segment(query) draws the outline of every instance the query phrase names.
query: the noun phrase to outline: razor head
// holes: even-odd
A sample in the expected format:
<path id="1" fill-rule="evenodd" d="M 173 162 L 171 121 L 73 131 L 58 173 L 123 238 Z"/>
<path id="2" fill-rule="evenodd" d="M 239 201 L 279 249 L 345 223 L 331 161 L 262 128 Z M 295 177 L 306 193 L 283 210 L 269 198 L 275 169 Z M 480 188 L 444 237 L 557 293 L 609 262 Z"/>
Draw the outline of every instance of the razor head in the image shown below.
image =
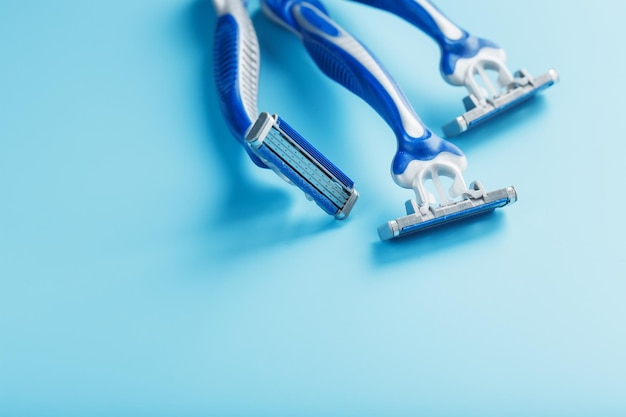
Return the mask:
<path id="1" fill-rule="evenodd" d="M 513 203 L 517 200 L 517 191 L 511 186 L 506 188 L 482 194 L 480 198 L 473 198 L 469 196 L 462 200 L 436 207 L 430 206 L 425 214 L 420 209 L 414 199 L 406 202 L 407 215 L 387 222 L 378 228 L 379 238 L 384 241 L 404 236 L 481 214 L 487 213 Z"/>
<path id="2" fill-rule="evenodd" d="M 245 141 L 250 150 L 283 179 L 301 189 L 309 199 L 313 201 L 327 213 L 338 219 L 343 219 L 348 216 L 358 197 L 358 193 L 354 187 L 354 182 L 349 178 L 280 117 L 263 112 L 258 118 L 246 135 Z"/>
<path id="3" fill-rule="evenodd" d="M 515 73 L 515 82 L 513 86 L 501 94 L 490 98 L 481 102 L 476 96 L 472 95 L 465 97 L 463 101 L 466 111 L 464 114 L 443 126 L 443 132 L 446 137 L 453 137 L 479 125 L 528 100 L 533 97 L 539 92 L 553 85 L 559 80 L 559 76 L 556 70 L 552 69 L 534 79 L 526 70 L 522 69 Z"/>

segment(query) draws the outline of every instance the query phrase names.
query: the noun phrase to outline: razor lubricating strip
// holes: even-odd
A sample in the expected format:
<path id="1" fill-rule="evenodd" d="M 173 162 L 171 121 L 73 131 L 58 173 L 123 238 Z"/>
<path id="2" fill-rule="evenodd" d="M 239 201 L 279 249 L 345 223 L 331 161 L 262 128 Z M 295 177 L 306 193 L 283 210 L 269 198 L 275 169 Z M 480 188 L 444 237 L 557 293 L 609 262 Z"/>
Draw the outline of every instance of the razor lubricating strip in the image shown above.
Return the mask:
<path id="1" fill-rule="evenodd" d="M 465 86 L 470 94 L 463 100 L 466 112 L 442 127 L 447 137 L 453 137 L 474 127 L 533 97 L 540 91 L 556 83 L 560 77 L 554 68 L 535 78 L 522 68 L 513 75 L 505 65 L 506 55 L 504 50 L 491 41 L 473 36 L 452 22 L 428 0 L 352 0 L 388 11 L 399 16 L 423 31 L 438 43 L 442 54 L 440 64 L 440 70 L 443 77 L 450 85 Z M 495 71 L 498 81 L 493 82 L 488 75 L 488 71 Z"/>
<path id="2" fill-rule="evenodd" d="M 489 196 L 494 193 L 487 193 L 479 186 L 466 187 L 462 173 L 468 165 L 465 156 L 458 147 L 436 135 L 424 126 L 403 93 L 387 71 L 366 47 L 348 33 L 329 17 L 320 0 L 262 0 L 263 11 L 272 19 L 288 28 L 301 38 L 307 50 L 317 65 L 325 74 L 365 100 L 372 108 L 378 112 L 392 129 L 396 137 L 398 148 L 392 163 L 392 177 L 399 186 L 414 190 L 416 197 L 414 205 L 421 216 L 415 216 L 403 222 L 404 228 L 408 227 L 407 222 L 414 222 L 417 230 L 417 225 L 436 218 L 437 222 L 429 222 L 430 226 L 440 225 L 464 217 L 470 216 L 483 209 L 488 210 L 495 208 Z M 449 190 L 445 190 L 440 177 L 446 177 L 453 180 Z M 435 195 L 426 187 L 432 184 Z M 438 213 L 455 213 L 448 216 Z"/>
<path id="3" fill-rule="evenodd" d="M 253 25 L 242 0 L 212 0 L 218 15 L 214 49 L 215 77 L 221 110 L 233 135 L 243 144 L 253 162 L 260 167 L 273 169 L 281 178 L 301 189 L 304 193 L 327 213 L 341 220 L 347 216 L 358 198 L 358 194 L 351 180 L 299 134 L 280 118 L 272 118 L 266 112 L 257 117 L 257 97 L 260 62 L 260 54 L 258 40 Z"/>
<path id="4" fill-rule="evenodd" d="M 302 189 L 308 197 L 316 202 L 323 210 L 339 219 L 345 218 L 351 210 L 358 197 L 358 193 L 354 188 L 354 183 L 334 165 L 283 120 L 277 116 L 271 116 L 267 113 L 262 113 L 253 126 L 246 137 L 246 142 L 253 153 L 286 180 Z"/>

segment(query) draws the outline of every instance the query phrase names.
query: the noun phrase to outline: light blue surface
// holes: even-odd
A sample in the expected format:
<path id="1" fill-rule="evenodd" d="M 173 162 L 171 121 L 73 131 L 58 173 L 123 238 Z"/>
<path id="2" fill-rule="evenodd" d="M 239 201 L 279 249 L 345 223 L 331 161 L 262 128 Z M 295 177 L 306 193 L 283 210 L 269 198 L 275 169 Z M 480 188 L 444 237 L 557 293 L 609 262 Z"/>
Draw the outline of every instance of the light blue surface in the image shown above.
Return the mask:
<path id="1" fill-rule="evenodd" d="M 625 36 L 626 4 L 612 1 L 568 6 L 537 0 L 520 3 L 477 0 L 470 4 L 440 0 L 437 6 L 471 33 L 492 39 L 508 51 L 510 66 L 537 74 L 555 66 L 562 80 L 533 103 L 456 140 L 470 162 L 467 179 L 480 179 L 489 190 L 515 184 L 520 202 L 478 221 L 392 244 L 378 243 L 376 226 L 403 213 L 410 192 L 394 185 L 388 171 L 396 143 L 389 128 L 365 103 L 326 78 L 314 65 L 297 39 L 256 13 L 253 17 L 263 50 L 259 109 L 279 113 L 356 181 L 361 197 L 348 221 L 335 222 L 269 171 L 256 168 L 233 139 L 219 113 L 212 78 L 211 47 L 215 17 L 208 2 L 163 0 L 96 2 L 69 0 L 24 2 L 5 0 L 0 5 L 0 416 L 616 416 L 626 415 L 626 331 L 623 168 L 626 145 L 624 141 L 620 42 Z M 350 2 L 328 1 L 329 13 L 377 54 L 403 88 L 424 122 L 435 130 L 461 111 L 463 91 L 449 86 L 438 76 L 438 50 L 433 41 L 393 16 Z"/>

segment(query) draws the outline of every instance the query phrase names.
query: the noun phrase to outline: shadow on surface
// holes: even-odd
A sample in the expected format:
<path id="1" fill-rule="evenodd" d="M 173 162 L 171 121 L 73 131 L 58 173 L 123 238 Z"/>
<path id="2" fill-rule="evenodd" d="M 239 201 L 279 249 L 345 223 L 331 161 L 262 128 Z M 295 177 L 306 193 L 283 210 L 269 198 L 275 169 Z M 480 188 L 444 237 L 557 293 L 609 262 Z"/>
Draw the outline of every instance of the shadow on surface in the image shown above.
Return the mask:
<path id="1" fill-rule="evenodd" d="M 221 245 L 212 247 L 212 255 L 221 260 L 237 258 L 251 251 L 261 250 L 281 243 L 288 245 L 299 239 L 340 228 L 348 224 L 323 214 L 309 218 L 287 218 L 282 212 L 271 216 L 265 216 L 258 222 L 246 221 L 248 222 L 227 223 L 217 228 L 212 228 L 211 239 L 219 241 Z"/>
<path id="2" fill-rule="evenodd" d="M 227 126 L 220 111 L 218 97 L 213 76 L 214 63 L 213 58 L 213 50 L 215 26 L 217 18 L 211 0 L 198 0 L 191 5 L 189 16 L 194 37 L 202 55 L 201 65 L 198 71 L 198 86 L 207 124 L 208 141 L 212 151 L 216 152 L 221 167 L 213 170 L 223 173 L 216 180 L 227 182 L 226 190 L 227 194 L 223 199 L 222 208 L 217 217 L 218 222 L 226 219 L 255 217 L 265 213 L 283 209 L 288 205 L 288 196 L 282 191 L 278 189 L 269 189 L 253 182 L 246 174 L 247 168 L 253 164 L 248 158 L 246 152 L 233 136 Z M 254 210 L 249 209 L 254 206 Z"/>
<path id="3" fill-rule="evenodd" d="M 427 256 L 444 249 L 448 250 L 455 246 L 463 245 L 490 235 L 500 230 L 504 223 L 504 213 L 496 212 L 487 213 L 458 221 L 411 235 L 385 242 L 377 241 L 372 245 L 373 257 L 373 262 L 377 267 Z"/>
<path id="4" fill-rule="evenodd" d="M 221 166 L 212 168 L 212 172 L 220 172 L 220 176 L 214 180 L 224 182 L 225 195 L 221 196 L 218 212 L 212 215 L 207 230 L 211 238 L 224 238 L 224 242 L 232 242 L 237 250 L 249 249 L 316 233 L 336 227 L 335 220 L 314 208 L 316 216 L 290 222 L 286 220 L 286 213 L 291 205 L 290 193 L 279 187 L 292 187 L 276 177 L 276 188 L 266 186 L 251 179 L 246 173 L 264 169 L 254 166 L 239 142 L 233 137 L 224 120 L 221 113 L 213 75 L 214 62 L 213 49 L 217 16 L 210 0 L 197 0 L 191 4 L 188 13 L 192 35 L 202 57 L 198 73 L 198 83 L 199 95 L 206 119 L 209 150 L 218 156 L 214 160 Z M 224 245 L 225 252 L 229 245 Z"/>

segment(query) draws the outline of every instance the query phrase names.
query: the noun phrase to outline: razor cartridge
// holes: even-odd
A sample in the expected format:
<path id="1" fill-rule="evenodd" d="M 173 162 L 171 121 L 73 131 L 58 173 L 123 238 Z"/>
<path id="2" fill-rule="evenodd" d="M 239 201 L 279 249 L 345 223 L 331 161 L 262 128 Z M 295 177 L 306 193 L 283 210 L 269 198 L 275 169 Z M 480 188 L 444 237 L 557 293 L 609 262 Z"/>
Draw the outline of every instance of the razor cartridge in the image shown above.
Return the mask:
<path id="1" fill-rule="evenodd" d="M 342 172 L 282 119 L 263 113 L 257 117 L 257 98 L 260 63 L 260 50 L 256 33 L 245 6 L 245 0 L 212 0 L 218 16 L 214 48 L 215 78 L 221 111 L 233 136 L 244 146 L 251 160 L 260 168 L 270 168 L 282 178 L 301 189 L 309 199 L 314 201 L 327 213 L 339 219 L 345 218 L 350 212 L 358 197 L 358 193 L 354 188 L 354 183 Z"/>
<path id="2" fill-rule="evenodd" d="M 489 120 L 494 117 L 534 97 L 539 92 L 549 87 L 558 82 L 559 77 L 557 71 L 552 69 L 536 78 L 533 78 L 528 71 L 521 69 L 515 75 L 515 80 L 512 87 L 506 89 L 503 93 L 481 99 L 473 94 L 465 97 L 463 101 L 466 111 L 463 115 L 459 116 L 442 127 L 444 135 L 448 137 L 454 137 Z"/>
<path id="3" fill-rule="evenodd" d="M 451 21 L 435 6 L 428 0 L 397 0 L 391 1 L 369 0 L 352 0 L 388 11 L 402 18 L 420 29 L 437 42 L 441 51 L 440 72 L 445 81 L 454 86 L 464 86 L 470 94 L 463 100 L 466 112 L 443 126 L 443 132 L 448 137 L 456 136 L 528 100 L 544 89 L 556 83 L 560 77 L 554 68 L 534 79 L 526 70 L 519 70 L 513 75 L 505 65 L 506 57 L 505 51 L 493 42 L 472 35 Z M 494 74 L 495 82 L 491 80 L 490 73 Z"/>
<path id="4" fill-rule="evenodd" d="M 302 190 L 309 199 L 314 201 L 327 213 L 339 219 L 345 218 L 350 212 L 358 197 L 358 193 L 354 187 L 354 183 L 338 168 L 333 164 L 280 117 L 263 112 L 249 131 L 245 139 L 246 143 L 250 150 L 287 182 L 296 186 Z"/>
<path id="5" fill-rule="evenodd" d="M 425 214 L 415 200 L 409 200 L 405 203 L 407 215 L 387 222 L 378 228 L 379 238 L 383 241 L 389 240 L 420 232 L 444 224 L 469 218 L 480 214 L 484 214 L 513 203 L 517 200 L 517 192 L 513 186 L 490 192 L 483 192 L 478 198 L 466 194 L 464 199 L 442 206 L 430 206 Z M 474 182 L 469 187 L 478 190 L 483 188 L 478 182 Z"/>
<path id="6" fill-rule="evenodd" d="M 396 219 L 405 227 L 410 223 L 424 227 L 434 227 L 509 204 L 517 197 L 513 188 L 487 193 L 477 181 L 468 188 L 462 174 L 467 167 L 466 157 L 458 147 L 436 135 L 424 125 L 400 88 L 388 72 L 366 47 L 330 18 L 319 0 L 262 0 L 263 12 L 273 20 L 289 29 L 300 37 L 310 55 L 318 66 L 326 75 L 363 99 L 384 119 L 396 136 L 397 148 L 391 167 L 392 179 L 401 187 L 413 190 L 416 195 L 412 217 L 407 220 Z M 379 232 L 381 239 L 394 235 L 393 226 L 389 232 Z M 451 186 L 446 190 L 442 177 L 451 179 Z"/>

